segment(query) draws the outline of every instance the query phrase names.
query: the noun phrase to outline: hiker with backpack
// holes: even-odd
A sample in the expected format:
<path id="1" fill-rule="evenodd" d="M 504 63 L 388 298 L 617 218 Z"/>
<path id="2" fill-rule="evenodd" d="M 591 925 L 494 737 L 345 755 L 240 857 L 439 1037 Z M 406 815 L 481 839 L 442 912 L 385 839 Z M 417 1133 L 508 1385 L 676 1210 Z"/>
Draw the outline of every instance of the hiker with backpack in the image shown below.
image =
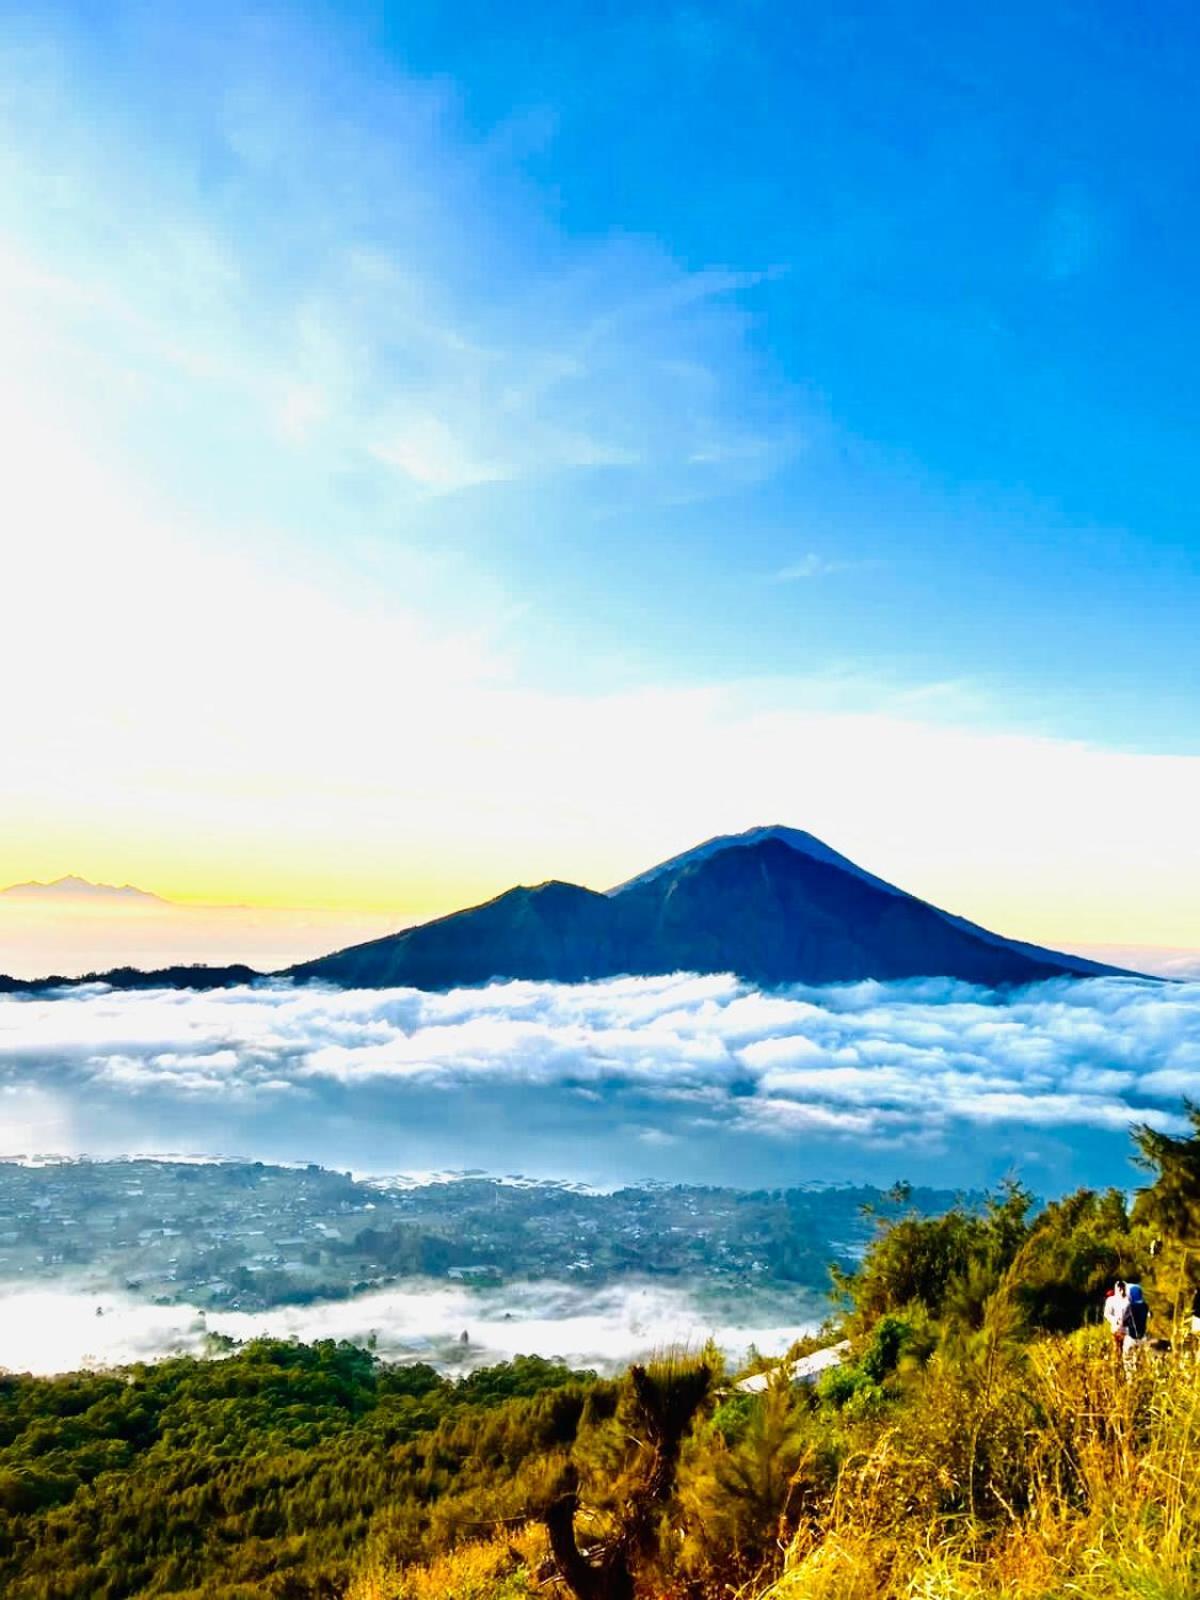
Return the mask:
<path id="1" fill-rule="evenodd" d="M 1128 1337 L 1137 1342 L 1146 1339 L 1150 1309 L 1139 1284 L 1127 1284 L 1128 1306 L 1126 1316 L 1126 1329 Z"/>
<path id="2" fill-rule="evenodd" d="M 1125 1337 L 1123 1355 L 1126 1365 L 1137 1359 L 1145 1345 L 1150 1309 L 1139 1284 L 1128 1284 L 1126 1288 L 1127 1304 L 1125 1315 Z"/>

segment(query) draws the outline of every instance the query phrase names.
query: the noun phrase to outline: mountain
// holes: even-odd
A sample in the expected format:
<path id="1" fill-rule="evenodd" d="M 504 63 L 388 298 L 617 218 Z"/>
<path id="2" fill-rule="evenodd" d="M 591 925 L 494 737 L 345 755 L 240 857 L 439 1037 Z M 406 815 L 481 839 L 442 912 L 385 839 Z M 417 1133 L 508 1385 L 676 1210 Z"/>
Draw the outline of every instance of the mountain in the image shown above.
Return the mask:
<path id="1" fill-rule="evenodd" d="M 430 990 L 483 983 L 497 976 L 571 982 L 627 970 L 628 949 L 608 896 L 565 882 L 551 881 L 535 887 L 517 887 L 482 905 L 291 968 L 288 975 L 298 978 L 318 978 L 348 986 L 409 985 Z"/>
<path id="2" fill-rule="evenodd" d="M 662 877 L 690 863 L 704 860 L 729 848 L 747 846 L 775 839 L 814 859 L 835 866 L 886 893 L 900 895 L 901 891 L 865 870 L 808 832 L 783 825 L 769 825 L 753 828 L 742 833 L 717 836 L 691 849 L 654 866 L 608 892 L 615 895 Z"/>
<path id="3" fill-rule="evenodd" d="M 71 977 L 52 975 L 36 979 L 23 979 L 0 974 L 0 994 L 21 993 L 41 993 L 60 989 L 99 985 L 121 990 L 174 989 L 205 990 L 246 985 L 263 978 L 264 974 L 244 964 L 217 966 L 195 963 L 146 970 L 127 966 Z"/>
<path id="4" fill-rule="evenodd" d="M 987 985 L 1013 985 L 1054 977 L 1112 974 L 1116 969 L 997 935 L 914 897 L 866 871 L 807 833 L 777 825 L 713 839 L 658 865 L 604 894 L 559 881 L 512 889 L 481 906 L 289 968 L 287 976 L 353 987 L 411 986 L 436 990 L 500 979 L 572 981 L 684 971 L 729 972 L 764 985 L 944 976 Z"/>
<path id="5" fill-rule="evenodd" d="M 16 884 L 0 890 L 0 896 L 29 900 L 107 903 L 119 902 L 124 905 L 164 906 L 170 904 L 159 896 L 128 884 L 121 886 L 93 882 L 74 875 L 68 875 L 49 882 L 33 881 Z"/>

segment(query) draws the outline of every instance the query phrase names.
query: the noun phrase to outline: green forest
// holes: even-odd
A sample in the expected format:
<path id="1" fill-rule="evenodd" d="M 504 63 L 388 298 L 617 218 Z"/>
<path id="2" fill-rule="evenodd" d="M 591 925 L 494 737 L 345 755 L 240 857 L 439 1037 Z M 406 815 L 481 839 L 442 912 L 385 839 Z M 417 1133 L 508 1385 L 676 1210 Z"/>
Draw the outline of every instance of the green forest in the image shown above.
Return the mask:
<path id="1" fill-rule="evenodd" d="M 115 1600 L 160 1594 L 222 1600 L 508 1600 L 541 1594 L 568 1600 L 954 1600 L 985 1596 L 1013 1600 L 1184 1600 L 1200 1593 L 1200 1370 L 1189 1315 L 1200 1268 L 1200 1109 L 1188 1138 L 1141 1128 L 1134 1138 L 1147 1181 L 1130 1207 L 1120 1192 L 1081 1191 L 1041 1207 L 1014 1181 L 976 1207 L 881 1221 L 858 1271 L 834 1273 L 838 1309 L 820 1336 L 797 1345 L 794 1355 L 846 1338 L 849 1358 L 806 1386 L 773 1369 L 760 1392 L 746 1392 L 715 1349 L 669 1352 L 612 1380 L 530 1356 L 451 1382 L 429 1367 L 390 1365 L 349 1344 L 256 1342 L 217 1360 L 186 1359 L 51 1379 L 0 1375 L 0 1592 L 9 1600 Z M 1119 1357 L 1100 1318 L 1106 1288 L 1118 1275 L 1141 1284 L 1151 1305 L 1150 1340 Z"/>

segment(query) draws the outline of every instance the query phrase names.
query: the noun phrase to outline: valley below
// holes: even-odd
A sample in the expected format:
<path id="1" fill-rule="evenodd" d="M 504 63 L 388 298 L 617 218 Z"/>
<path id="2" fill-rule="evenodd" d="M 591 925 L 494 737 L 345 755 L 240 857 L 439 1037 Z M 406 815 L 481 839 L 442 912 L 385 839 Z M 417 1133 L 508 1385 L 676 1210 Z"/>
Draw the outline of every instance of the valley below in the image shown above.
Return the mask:
<path id="1" fill-rule="evenodd" d="M 457 1373 L 526 1352 L 611 1371 L 659 1347 L 701 1345 L 710 1337 L 734 1358 L 752 1345 L 774 1355 L 817 1326 L 827 1309 L 830 1264 L 852 1267 L 882 1222 L 905 1208 L 935 1215 L 955 1201 L 948 1191 L 817 1185 L 770 1192 L 657 1184 L 600 1192 L 576 1184 L 471 1174 L 361 1179 L 313 1165 L 286 1167 L 253 1162 L 131 1159 L 0 1163 L 0 1368 L 47 1373 L 179 1354 L 220 1355 L 253 1338 L 345 1339 L 393 1360 L 420 1360 Z"/>

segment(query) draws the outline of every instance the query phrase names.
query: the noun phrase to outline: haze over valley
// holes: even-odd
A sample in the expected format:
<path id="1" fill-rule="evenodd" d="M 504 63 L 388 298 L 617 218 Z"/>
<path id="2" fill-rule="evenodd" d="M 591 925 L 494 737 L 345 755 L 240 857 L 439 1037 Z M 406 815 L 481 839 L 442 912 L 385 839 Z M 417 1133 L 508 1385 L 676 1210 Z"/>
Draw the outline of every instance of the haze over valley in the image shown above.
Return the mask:
<path id="1" fill-rule="evenodd" d="M 175 902 L 136 886 L 106 886 L 69 874 L 56 880 L 12 885 L 0 891 L 0 973 L 31 980 L 50 974 L 72 977 L 116 967 L 154 968 L 178 963 L 243 964 L 261 970 L 272 970 L 321 955 L 332 948 L 394 931 L 398 919 L 385 913 L 357 912 Z"/>
<path id="2" fill-rule="evenodd" d="M 349 1338 L 393 1359 L 424 1360 L 458 1373 L 533 1349 L 580 1364 L 615 1368 L 662 1344 L 716 1338 L 738 1358 L 751 1342 L 778 1353 L 825 1315 L 831 1264 L 852 1265 L 875 1232 L 874 1216 L 893 1217 L 909 1206 L 936 1213 L 955 1196 L 932 1190 L 887 1195 L 876 1189 L 812 1185 L 779 1193 L 657 1186 L 599 1192 L 568 1184 L 447 1174 L 432 1182 L 396 1178 L 361 1181 L 313 1166 L 278 1168 L 258 1163 L 123 1160 L 0 1165 L 0 1366 L 46 1371 L 183 1352 L 211 1356 L 253 1337 Z"/>

